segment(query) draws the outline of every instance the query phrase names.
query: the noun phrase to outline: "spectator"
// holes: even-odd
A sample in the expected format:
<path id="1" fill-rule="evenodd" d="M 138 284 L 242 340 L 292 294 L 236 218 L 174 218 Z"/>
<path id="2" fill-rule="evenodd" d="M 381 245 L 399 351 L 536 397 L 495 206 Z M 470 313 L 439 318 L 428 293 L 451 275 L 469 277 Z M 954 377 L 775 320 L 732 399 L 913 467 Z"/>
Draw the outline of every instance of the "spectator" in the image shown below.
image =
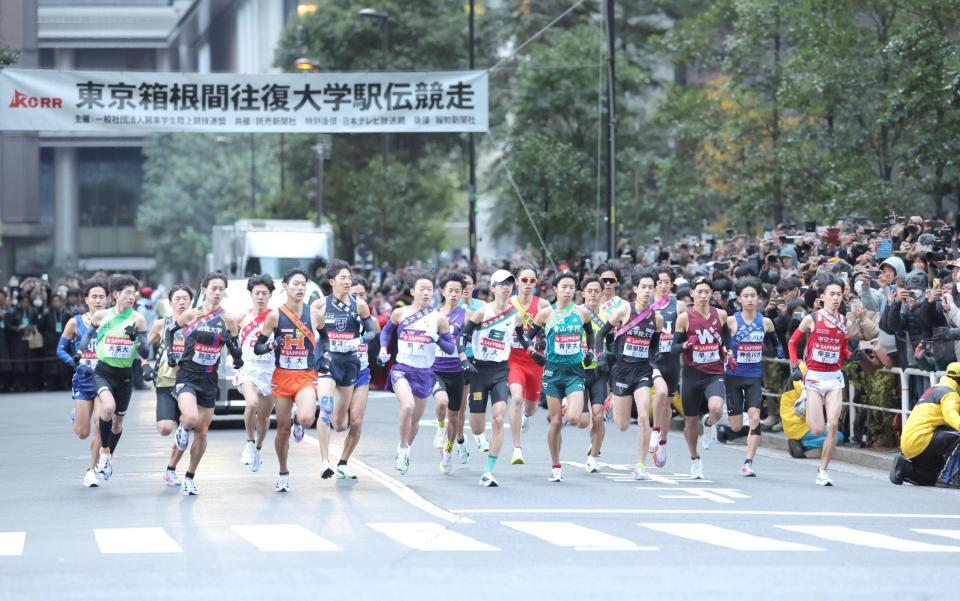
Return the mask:
<path id="1" fill-rule="evenodd" d="M 41 370 L 43 381 L 42 386 L 43 390 L 66 390 L 70 388 L 70 380 L 73 372 L 56 357 L 56 348 L 64 328 L 71 317 L 63 304 L 62 298 L 54 294 L 50 299 L 49 307 L 45 308 L 38 321 L 38 329 L 43 338 Z"/>

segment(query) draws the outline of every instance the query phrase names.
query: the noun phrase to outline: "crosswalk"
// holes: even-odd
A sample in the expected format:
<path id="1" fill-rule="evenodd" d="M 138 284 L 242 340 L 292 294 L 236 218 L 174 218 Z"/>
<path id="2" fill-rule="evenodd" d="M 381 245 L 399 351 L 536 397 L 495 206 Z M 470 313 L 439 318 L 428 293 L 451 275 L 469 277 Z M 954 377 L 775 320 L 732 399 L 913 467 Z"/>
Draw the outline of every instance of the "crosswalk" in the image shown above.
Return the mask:
<path id="1" fill-rule="evenodd" d="M 796 525 L 756 524 L 737 529 L 705 523 L 683 522 L 644 522 L 633 524 L 628 531 L 608 532 L 567 521 L 501 521 L 465 532 L 447 524 L 424 522 L 371 522 L 364 524 L 364 534 L 374 533 L 409 550 L 428 552 L 488 552 L 509 551 L 513 547 L 530 548 L 526 543 L 540 543 L 576 552 L 650 552 L 694 542 L 706 547 L 745 552 L 819 552 L 848 548 L 863 547 L 899 553 L 959 553 L 960 545 L 948 543 L 960 540 L 960 530 L 896 527 L 894 533 L 883 533 L 840 525 L 806 524 Z M 272 524 L 243 524 L 223 526 L 232 536 L 217 537 L 234 548 L 244 545 L 264 553 L 350 552 L 369 548 L 369 538 L 359 547 L 354 540 L 331 540 L 299 524 L 276 523 Z M 190 553 L 190 544 L 173 536 L 162 527 L 138 527 L 134 528 L 97 528 L 90 532 L 99 552 L 110 555 Z M 30 553 L 30 537 L 27 532 L 0 532 L 0 561 Z M 352 529 L 334 529 L 334 533 L 350 533 Z"/>

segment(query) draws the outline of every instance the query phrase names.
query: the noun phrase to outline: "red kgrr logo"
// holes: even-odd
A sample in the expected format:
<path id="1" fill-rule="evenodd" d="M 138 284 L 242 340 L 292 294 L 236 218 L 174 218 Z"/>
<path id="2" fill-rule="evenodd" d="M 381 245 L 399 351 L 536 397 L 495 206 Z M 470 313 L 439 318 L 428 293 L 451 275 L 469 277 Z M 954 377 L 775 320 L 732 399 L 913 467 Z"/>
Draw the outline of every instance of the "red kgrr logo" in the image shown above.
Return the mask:
<path id="1" fill-rule="evenodd" d="M 58 109 L 62 108 L 62 99 L 53 97 L 41 97 L 29 96 L 15 89 L 14 96 L 9 106 L 11 108 L 54 108 Z"/>

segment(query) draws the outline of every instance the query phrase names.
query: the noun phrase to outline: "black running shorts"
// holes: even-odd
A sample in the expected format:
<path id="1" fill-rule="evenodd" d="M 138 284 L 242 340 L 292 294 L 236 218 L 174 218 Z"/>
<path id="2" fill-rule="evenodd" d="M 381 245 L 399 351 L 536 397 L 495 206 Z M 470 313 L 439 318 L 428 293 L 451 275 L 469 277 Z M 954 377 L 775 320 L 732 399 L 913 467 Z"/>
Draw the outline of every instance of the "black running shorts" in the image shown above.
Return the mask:
<path id="1" fill-rule="evenodd" d="M 492 404 L 500 402 L 507 402 L 509 398 L 509 388 L 507 383 L 509 367 L 508 362 L 496 363 L 492 362 L 476 361 L 479 373 L 471 374 L 471 391 L 469 405 L 470 413 L 485 414 L 488 401 Z"/>
<path id="2" fill-rule="evenodd" d="M 681 398 L 684 415 L 689 417 L 705 415 L 708 411 L 708 399 L 714 397 L 726 399 L 726 395 L 723 375 L 706 374 L 694 368 L 684 366 L 682 370 L 681 391 Z"/>
<path id="3" fill-rule="evenodd" d="M 118 368 L 110 366 L 103 362 L 98 362 L 94 374 L 94 384 L 97 395 L 104 391 L 109 391 L 114 398 L 116 415 L 124 416 L 128 409 L 130 402 L 133 388 L 132 381 L 132 367 L 124 368 Z"/>
<path id="4" fill-rule="evenodd" d="M 434 394 L 440 391 L 445 392 L 448 398 L 448 410 L 454 412 L 460 411 L 463 399 L 464 383 L 463 372 L 435 372 L 436 381 L 434 389 Z"/>

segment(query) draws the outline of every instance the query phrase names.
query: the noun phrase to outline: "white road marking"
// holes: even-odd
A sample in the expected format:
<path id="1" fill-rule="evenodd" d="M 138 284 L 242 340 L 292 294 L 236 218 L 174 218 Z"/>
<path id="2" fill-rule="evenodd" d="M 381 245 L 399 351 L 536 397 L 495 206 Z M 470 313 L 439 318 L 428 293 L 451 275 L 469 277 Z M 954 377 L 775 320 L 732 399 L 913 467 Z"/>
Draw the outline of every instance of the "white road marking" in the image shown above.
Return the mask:
<path id="1" fill-rule="evenodd" d="M 666 472 L 659 473 L 657 468 L 648 467 L 647 473 L 650 480 L 664 484 L 676 485 L 682 482 L 692 484 L 705 484 L 712 483 L 712 481 L 705 479 L 694 480 L 688 473 Z M 633 465 L 620 464 L 611 464 L 603 462 L 598 462 L 599 471 L 606 479 L 617 482 L 630 482 L 634 481 L 631 474 L 634 467 Z M 570 461 L 561 461 L 561 464 L 583 469 L 587 466 L 585 463 Z M 606 472 L 603 470 L 611 470 L 614 472 L 625 472 L 623 473 L 612 473 Z"/>
<path id="2" fill-rule="evenodd" d="M 792 526 L 778 525 L 777 528 L 809 535 L 828 540 L 860 546 L 904 552 L 960 552 L 960 546 L 954 546 L 930 544 L 842 526 L 810 526 L 804 525 Z"/>
<path id="3" fill-rule="evenodd" d="M 0 532 L 0 556 L 18 556 L 22 555 L 25 543 L 26 532 Z"/>
<path id="4" fill-rule="evenodd" d="M 744 494 L 737 489 L 727 488 L 703 488 L 681 487 L 674 488 L 670 487 L 650 487 L 641 485 L 636 487 L 638 490 L 653 491 L 662 491 L 667 490 L 682 494 L 660 494 L 658 498 L 669 499 L 704 499 L 723 504 L 730 504 L 734 503 L 734 499 L 749 499 L 749 495 Z"/>
<path id="5" fill-rule="evenodd" d="M 458 514 L 477 515 L 496 514 L 614 515 L 699 515 L 750 516 L 819 517 L 912 519 L 949 520 L 960 520 L 960 514 L 937 514 L 891 513 L 794 511 L 715 509 L 674 509 L 598 508 L 563 508 L 550 507 L 546 508 L 505 508 L 501 509 L 481 508 L 459 508 L 450 510 Z"/>
<path id="6" fill-rule="evenodd" d="M 341 551 L 340 547 L 299 525 L 293 524 L 269 524 L 267 525 L 234 525 L 230 528 L 240 536 L 257 547 L 260 551 L 269 552 L 302 552 L 325 551 Z"/>
<path id="7" fill-rule="evenodd" d="M 439 519 L 452 523 L 470 524 L 475 522 L 470 519 L 444 509 L 427 500 L 401 482 L 391 477 L 355 458 L 350 457 L 350 465 L 359 478 L 367 477 L 379 483 L 405 501 Z M 330 443 L 331 459 L 342 454 L 342 446 Z M 304 440 L 315 446 L 319 446 L 318 440 L 310 435 L 305 435 Z M 435 464 L 429 464 L 435 468 Z"/>
<path id="8" fill-rule="evenodd" d="M 437 428 L 439 424 L 436 418 L 422 418 L 417 425 Z M 464 435 L 472 435 L 473 433 L 468 423 L 464 431 Z M 492 422 L 486 422 L 484 432 L 489 432 L 492 428 Z M 508 423 L 504 423 L 504 429 L 509 429 L 510 425 Z"/>
<path id="9" fill-rule="evenodd" d="M 445 526 L 431 522 L 408 522 L 386 523 L 367 523 L 371 528 L 412 549 L 424 551 L 500 551 L 497 547 L 486 544 L 467 536 L 450 530 Z"/>
<path id="10" fill-rule="evenodd" d="M 737 530 L 729 529 L 702 523 L 641 523 L 640 526 L 687 539 L 740 551 L 822 551 L 822 548 L 743 533 Z"/>
<path id="11" fill-rule="evenodd" d="M 101 552 L 105 554 L 174 553 L 179 553 L 183 550 L 166 532 L 163 528 L 155 527 L 147 527 L 145 528 L 125 528 L 95 529 L 94 532 L 96 540 Z"/>
<path id="12" fill-rule="evenodd" d="M 960 540 L 960 530 L 936 529 L 927 529 L 913 528 L 912 530 L 919 533 L 926 534 Z"/>
<path id="13" fill-rule="evenodd" d="M 558 546 L 573 548 L 578 551 L 656 551 L 658 547 L 640 546 L 629 540 L 610 535 L 600 531 L 588 528 L 569 522 L 538 522 L 516 521 L 504 521 L 500 524 L 531 535 Z"/>

